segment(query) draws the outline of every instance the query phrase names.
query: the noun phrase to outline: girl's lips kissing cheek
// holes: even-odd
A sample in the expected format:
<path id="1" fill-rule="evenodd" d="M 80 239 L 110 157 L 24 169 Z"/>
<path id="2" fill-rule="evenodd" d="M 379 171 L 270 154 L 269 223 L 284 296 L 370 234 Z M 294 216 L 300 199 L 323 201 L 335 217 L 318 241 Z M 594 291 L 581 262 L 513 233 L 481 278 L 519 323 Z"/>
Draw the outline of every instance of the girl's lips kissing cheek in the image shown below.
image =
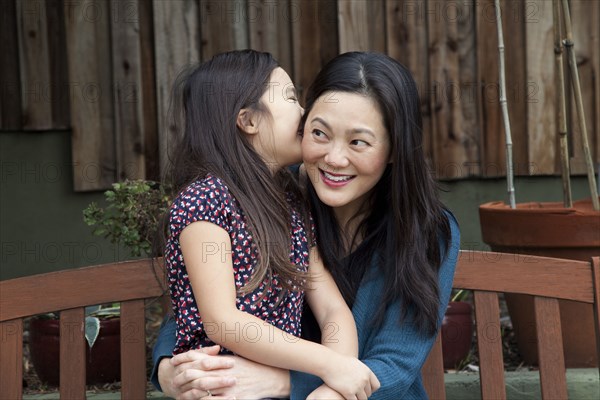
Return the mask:
<path id="1" fill-rule="evenodd" d="M 327 185 L 333 187 L 339 187 L 344 186 L 350 182 L 355 178 L 355 175 L 350 175 L 336 174 L 319 169 L 321 180 Z"/>

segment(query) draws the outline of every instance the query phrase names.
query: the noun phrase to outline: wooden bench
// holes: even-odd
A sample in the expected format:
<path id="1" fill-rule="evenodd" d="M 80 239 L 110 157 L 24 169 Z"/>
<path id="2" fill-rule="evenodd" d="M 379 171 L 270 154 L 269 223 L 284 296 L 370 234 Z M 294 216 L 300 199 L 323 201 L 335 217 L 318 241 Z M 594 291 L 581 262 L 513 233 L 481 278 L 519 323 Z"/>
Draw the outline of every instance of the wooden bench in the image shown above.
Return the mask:
<path id="1" fill-rule="evenodd" d="M 0 282 L 0 387 L 4 398 L 22 399 L 23 359 L 23 317 L 60 310 L 61 326 L 81 326 L 74 334 L 72 329 L 60 339 L 60 396 L 64 399 L 85 399 L 85 381 L 84 306 L 121 301 L 121 328 L 128 333 L 121 336 L 122 399 L 139 399 L 145 397 L 146 389 L 144 299 L 160 297 L 165 289 L 163 270 L 156 260 L 137 260 L 56 272 Z M 507 292 L 535 295 L 536 317 L 542 397 L 546 399 L 567 398 L 567 394 L 558 303 L 558 299 L 567 299 L 593 304 L 596 321 L 596 338 L 600 339 L 600 288 L 600 257 L 586 262 L 487 252 L 461 251 L 453 287 L 474 290 L 474 297 L 480 367 L 481 393 L 483 399 L 506 399 L 499 316 L 498 293 Z M 431 399 L 445 399 L 443 362 L 439 337 L 422 371 L 426 389 Z"/>

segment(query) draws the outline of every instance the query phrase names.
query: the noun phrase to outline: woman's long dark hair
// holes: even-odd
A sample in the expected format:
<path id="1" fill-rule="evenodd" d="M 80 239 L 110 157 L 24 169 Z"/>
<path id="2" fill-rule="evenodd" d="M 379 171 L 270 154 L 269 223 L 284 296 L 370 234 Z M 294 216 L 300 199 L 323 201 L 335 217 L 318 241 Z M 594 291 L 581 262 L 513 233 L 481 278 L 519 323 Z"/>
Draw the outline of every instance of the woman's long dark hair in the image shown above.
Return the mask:
<path id="1" fill-rule="evenodd" d="M 290 190 L 300 197 L 299 189 L 290 174 L 285 170 L 278 172 L 275 177 L 253 147 L 247 137 L 237 126 L 237 118 L 241 109 L 248 108 L 266 118 L 271 118 L 270 114 L 260 99 L 268 88 L 269 78 L 278 65 L 270 54 L 251 50 L 244 50 L 219 54 L 206 62 L 183 71 L 176 80 L 172 95 L 171 118 L 175 144 L 169 155 L 170 163 L 166 179 L 172 186 L 174 193 L 178 193 L 195 180 L 203 178 L 209 173 L 221 179 L 238 202 L 245 216 L 259 254 L 258 261 L 249 282 L 240 291 L 246 293 L 256 289 L 266 277 L 276 272 L 284 289 L 289 290 L 303 286 L 304 277 L 290 261 L 289 254 L 291 216 L 285 193 Z"/>
<path id="2" fill-rule="evenodd" d="M 337 56 L 322 69 L 307 92 L 305 119 L 317 100 L 327 92 L 345 92 L 367 96 L 375 101 L 384 118 L 384 122 L 390 137 L 392 161 L 373 190 L 368 214 L 361 222 L 349 248 L 354 249 L 350 257 L 332 208 L 320 202 L 312 184 L 308 184 L 309 196 L 316 221 L 319 250 L 347 302 L 352 304 L 361 279 L 372 263 L 376 262 L 383 276 L 384 288 L 381 304 L 375 317 L 375 324 L 381 323 L 385 309 L 394 301 L 400 298 L 402 320 L 410 312 L 421 332 L 433 334 L 437 328 L 439 300 L 438 271 L 442 261 L 440 243 L 447 249 L 450 239 L 450 225 L 443 206 L 438 198 L 436 185 L 427 165 L 423 148 L 422 125 L 417 87 L 409 71 L 399 63 L 386 55 L 374 53 L 351 52 Z"/>

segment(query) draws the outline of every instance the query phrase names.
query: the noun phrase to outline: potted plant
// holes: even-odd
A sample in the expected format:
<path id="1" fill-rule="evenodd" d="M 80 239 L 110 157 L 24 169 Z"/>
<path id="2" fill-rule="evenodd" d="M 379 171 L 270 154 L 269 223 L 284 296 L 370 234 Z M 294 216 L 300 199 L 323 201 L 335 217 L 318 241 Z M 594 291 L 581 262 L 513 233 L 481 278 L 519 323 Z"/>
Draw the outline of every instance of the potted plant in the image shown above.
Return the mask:
<path id="1" fill-rule="evenodd" d="M 442 348 L 444 369 L 459 369 L 459 367 L 468 357 L 471 349 L 473 333 L 472 306 L 470 302 L 466 301 L 469 292 L 462 290 L 458 290 L 453 295 L 447 309 L 442 322 Z"/>
<path id="2" fill-rule="evenodd" d="M 104 193 L 107 205 L 104 209 L 93 202 L 83 211 L 84 221 L 87 225 L 93 226 L 93 234 L 107 238 L 114 244 L 124 245 L 129 250 L 131 257 L 148 256 L 152 253 L 153 240 L 159 228 L 159 219 L 168 209 L 170 202 L 169 195 L 163 186 L 153 181 L 138 180 L 113 183 L 113 189 Z M 120 304 L 110 304 L 86 307 L 85 330 L 88 351 L 86 384 L 107 383 L 117 381 L 120 376 Z M 59 322 L 58 315 L 51 313 L 32 318 L 30 322 L 30 352 L 33 365 L 40 380 L 51 385 L 58 385 L 59 381 L 58 371 L 59 357 Z"/>
<path id="3" fill-rule="evenodd" d="M 507 177 L 510 206 L 501 201 L 482 204 L 479 209 L 482 238 L 495 251 L 586 260 L 600 254 L 600 207 L 587 135 L 578 74 L 574 52 L 568 3 L 564 1 L 554 0 L 554 28 L 556 57 L 558 105 L 557 119 L 560 140 L 564 203 L 535 202 L 516 204 L 512 182 L 512 163 L 510 129 L 505 93 L 504 70 L 504 49 L 499 8 L 497 4 L 497 19 L 500 55 L 500 66 L 501 104 L 506 135 Z M 566 367 L 591 367 L 597 365 L 595 347 L 592 306 L 561 301 L 560 306 Z M 568 59 L 577 108 L 584 152 L 588 168 L 588 179 L 591 195 L 591 199 L 572 202 L 571 197 L 564 83 L 562 54 L 563 44 L 568 50 Z M 518 346 L 525 362 L 534 365 L 538 362 L 532 297 L 508 293 L 505 297 L 513 325 Z M 567 38 L 562 40 L 560 15 L 562 14 Z"/>

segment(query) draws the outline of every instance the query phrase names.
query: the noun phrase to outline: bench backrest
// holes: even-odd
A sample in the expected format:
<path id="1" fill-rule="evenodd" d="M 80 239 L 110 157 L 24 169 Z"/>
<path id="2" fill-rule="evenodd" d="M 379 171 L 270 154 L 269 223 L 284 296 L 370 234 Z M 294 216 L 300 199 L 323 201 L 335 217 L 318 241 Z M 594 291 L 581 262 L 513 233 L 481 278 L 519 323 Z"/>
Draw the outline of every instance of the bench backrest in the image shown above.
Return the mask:
<path id="1" fill-rule="evenodd" d="M 535 324 L 537 328 L 537 339 L 541 393 L 544 399 L 568 399 L 560 317 L 558 300 L 563 299 L 592 304 L 594 314 L 597 349 L 600 350 L 600 258 L 596 257 L 588 262 L 504 253 L 461 251 L 457 266 L 453 288 L 472 290 L 474 294 L 475 318 L 479 364 L 481 392 L 482 399 L 506 399 L 500 320 L 498 293 L 514 293 L 534 295 Z M 445 391 L 441 341 L 439 336 L 422 370 L 425 387 L 430 399 L 446 399 Z"/>
<path id="2" fill-rule="evenodd" d="M 60 327 L 69 326 L 69 330 L 60 330 L 60 398 L 65 399 L 85 399 L 86 351 L 84 332 L 84 314 L 85 306 L 117 302 L 121 302 L 121 332 L 128 332 L 120 335 L 122 399 L 141 399 L 146 397 L 146 344 L 144 299 L 160 297 L 164 292 L 164 280 L 162 260 L 144 259 L 68 270 L 3 281 L 0 281 L 0 386 L 3 398 L 22 399 L 23 359 L 23 318 L 43 313 L 60 311 Z"/>
<path id="3" fill-rule="evenodd" d="M 60 397 L 70 399 L 85 399 L 85 379 L 84 310 L 86 306 L 106 303 L 121 302 L 121 331 L 127 331 L 128 335 L 121 335 L 121 363 L 122 399 L 144 398 L 146 391 L 146 356 L 144 299 L 161 297 L 165 290 L 162 260 L 145 259 L 62 271 L 9 280 L 0 281 L 0 386 L 3 396 L 14 399 L 22 399 L 23 359 L 23 318 L 43 313 L 59 311 L 61 326 L 79 326 L 81 329 L 69 329 L 69 334 L 60 336 Z M 482 398 L 506 399 L 499 315 L 498 293 L 506 292 L 534 295 L 542 398 L 567 398 L 566 381 L 561 332 L 558 299 L 566 299 L 592 304 L 595 316 L 596 337 L 600 342 L 600 257 L 587 262 L 488 252 L 460 251 L 453 287 L 474 291 L 475 315 L 477 330 Z M 441 342 L 438 338 L 422 371 L 426 389 L 431 399 L 445 399 Z"/>

